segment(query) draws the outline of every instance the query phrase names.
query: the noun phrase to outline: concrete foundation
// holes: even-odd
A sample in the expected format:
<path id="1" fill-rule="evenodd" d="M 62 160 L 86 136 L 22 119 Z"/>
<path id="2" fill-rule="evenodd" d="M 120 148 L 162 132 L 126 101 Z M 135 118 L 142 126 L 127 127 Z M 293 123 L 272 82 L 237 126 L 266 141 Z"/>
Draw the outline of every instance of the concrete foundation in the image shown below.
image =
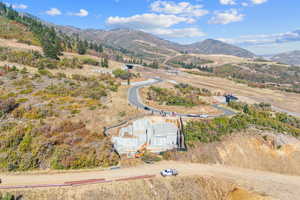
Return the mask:
<path id="1" fill-rule="evenodd" d="M 178 148 L 178 138 L 180 130 L 178 127 L 178 119 L 168 119 L 160 117 L 149 117 L 141 119 L 135 121 L 130 125 L 126 127 L 121 128 L 118 136 L 112 137 L 112 142 L 114 143 L 114 147 L 119 154 L 134 155 L 140 148 L 145 147 L 149 152 L 157 153 L 173 149 Z"/>

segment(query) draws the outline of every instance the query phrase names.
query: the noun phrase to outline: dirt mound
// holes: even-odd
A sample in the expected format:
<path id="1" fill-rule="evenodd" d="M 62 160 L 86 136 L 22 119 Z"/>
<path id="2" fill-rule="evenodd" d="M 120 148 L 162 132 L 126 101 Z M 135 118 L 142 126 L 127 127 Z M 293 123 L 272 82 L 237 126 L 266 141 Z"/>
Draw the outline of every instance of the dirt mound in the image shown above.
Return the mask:
<path id="1" fill-rule="evenodd" d="M 267 197 L 263 197 L 263 196 L 248 192 L 248 191 L 241 189 L 236 189 L 230 193 L 228 199 L 229 200 L 271 200 L 271 198 Z"/>
<path id="2" fill-rule="evenodd" d="M 99 200 L 97 199 L 106 200 L 106 199 L 113 200 L 128 200 L 132 199 L 137 200 L 141 199 L 146 200 L 163 200 L 167 199 L 178 200 L 224 200 L 235 200 L 237 196 L 244 197 L 239 200 L 256 200 L 261 198 L 243 198 L 246 197 L 250 197 L 248 193 L 244 192 L 246 194 L 239 194 L 242 192 L 237 192 L 236 186 L 229 182 L 225 182 L 224 180 L 211 177 L 197 177 L 192 177 L 162 178 L 143 180 L 139 180 L 123 182 L 116 182 L 94 185 L 90 185 L 79 187 L 67 188 L 37 189 L 31 190 L 27 189 L 14 191 L 7 191 L 16 196 L 20 195 L 27 200 L 33 200 L 37 199 L 42 200 L 48 200 L 52 199 L 61 200 Z"/>

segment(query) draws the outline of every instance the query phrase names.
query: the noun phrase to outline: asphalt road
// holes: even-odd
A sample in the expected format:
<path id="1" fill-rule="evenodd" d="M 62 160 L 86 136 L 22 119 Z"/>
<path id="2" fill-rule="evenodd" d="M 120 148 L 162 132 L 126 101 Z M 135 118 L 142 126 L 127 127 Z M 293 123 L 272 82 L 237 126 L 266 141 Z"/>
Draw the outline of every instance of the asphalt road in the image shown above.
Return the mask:
<path id="1" fill-rule="evenodd" d="M 136 85 L 130 88 L 128 92 L 128 100 L 130 104 L 140 109 L 141 109 L 158 114 L 165 114 L 170 115 L 175 114 L 173 113 L 168 111 L 164 111 L 156 109 L 144 104 L 141 99 L 139 95 L 139 89 L 148 86 L 153 85 L 158 83 L 163 82 L 163 80 L 158 78 L 153 78 L 153 81 L 145 82 L 144 84 L 142 83 L 138 85 Z M 203 118 L 209 118 L 221 116 L 230 116 L 235 114 L 235 112 L 220 106 L 216 104 L 214 104 L 213 107 L 223 112 L 223 114 L 219 115 L 210 115 L 192 114 L 188 114 L 176 113 L 175 112 L 176 116 L 186 117 Z"/>

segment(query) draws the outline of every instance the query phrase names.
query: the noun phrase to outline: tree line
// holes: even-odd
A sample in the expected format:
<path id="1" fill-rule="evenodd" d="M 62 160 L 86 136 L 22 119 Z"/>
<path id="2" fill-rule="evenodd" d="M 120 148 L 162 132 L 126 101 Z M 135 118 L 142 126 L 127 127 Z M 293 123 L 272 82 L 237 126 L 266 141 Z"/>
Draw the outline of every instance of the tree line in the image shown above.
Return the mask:
<path id="1" fill-rule="evenodd" d="M 45 57 L 47 57 L 58 60 L 61 55 L 63 51 L 70 51 L 74 52 L 75 51 L 81 55 L 86 54 L 87 50 L 93 50 L 102 54 L 103 50 L 103 46 L 101 44 L 97 44 L 90 41 L 85 40 L 81 40 L 78 35 L 74 37 L 75 36 L 69 36 L 65 34 L 60 31 L 56 31 L 54 27 L 47 26 L 39 20 L 33 17 L 23 13 L 19 13 L 11 7 L 6 6 L 6 4 L 0 2 L 0 16 L 2 16 L 26 26 L 37 37 L 41 44 Z"/>

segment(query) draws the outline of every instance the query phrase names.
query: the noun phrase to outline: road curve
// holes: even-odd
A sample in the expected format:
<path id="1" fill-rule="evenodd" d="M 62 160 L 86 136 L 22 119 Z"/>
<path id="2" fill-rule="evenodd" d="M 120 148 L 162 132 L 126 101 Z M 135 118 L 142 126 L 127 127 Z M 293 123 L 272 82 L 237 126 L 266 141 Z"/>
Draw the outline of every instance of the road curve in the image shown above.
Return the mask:
<path id="1" fill-rule="evenodd" d="M 156 84 L 162 82 L 163 82 L 163 80 L 159 78 L 155 78 L 151 79 L 147 80 L 149 81 L 140 82 L 140 84 L 138 84 L 130 88 L 129 87 L 128 96 L 128 102 L 132 105 L 140 109 L 148 110 L 149 111 L 155 113 L 160 114 L 163 112 L 162 111 L 144 104 L 141 99 L 139 95 L 139 91 L 141 88 Z M 189 114 L 175 113 L 177 117 L 178 116 L 185 117 L 204 118 L 210 118 L 222 116 L 230 116 L 235 114 L 236 113 L 231 110 L 227 109 L 216 104 L 214 104 L 213 107 L 223 112 L 223 114 L 219 115 L 209 115 L 193 114 Z M 174 113 L 167 111 L 163 111 L 164 113 L 168 115 L 172 115 Z"/>

